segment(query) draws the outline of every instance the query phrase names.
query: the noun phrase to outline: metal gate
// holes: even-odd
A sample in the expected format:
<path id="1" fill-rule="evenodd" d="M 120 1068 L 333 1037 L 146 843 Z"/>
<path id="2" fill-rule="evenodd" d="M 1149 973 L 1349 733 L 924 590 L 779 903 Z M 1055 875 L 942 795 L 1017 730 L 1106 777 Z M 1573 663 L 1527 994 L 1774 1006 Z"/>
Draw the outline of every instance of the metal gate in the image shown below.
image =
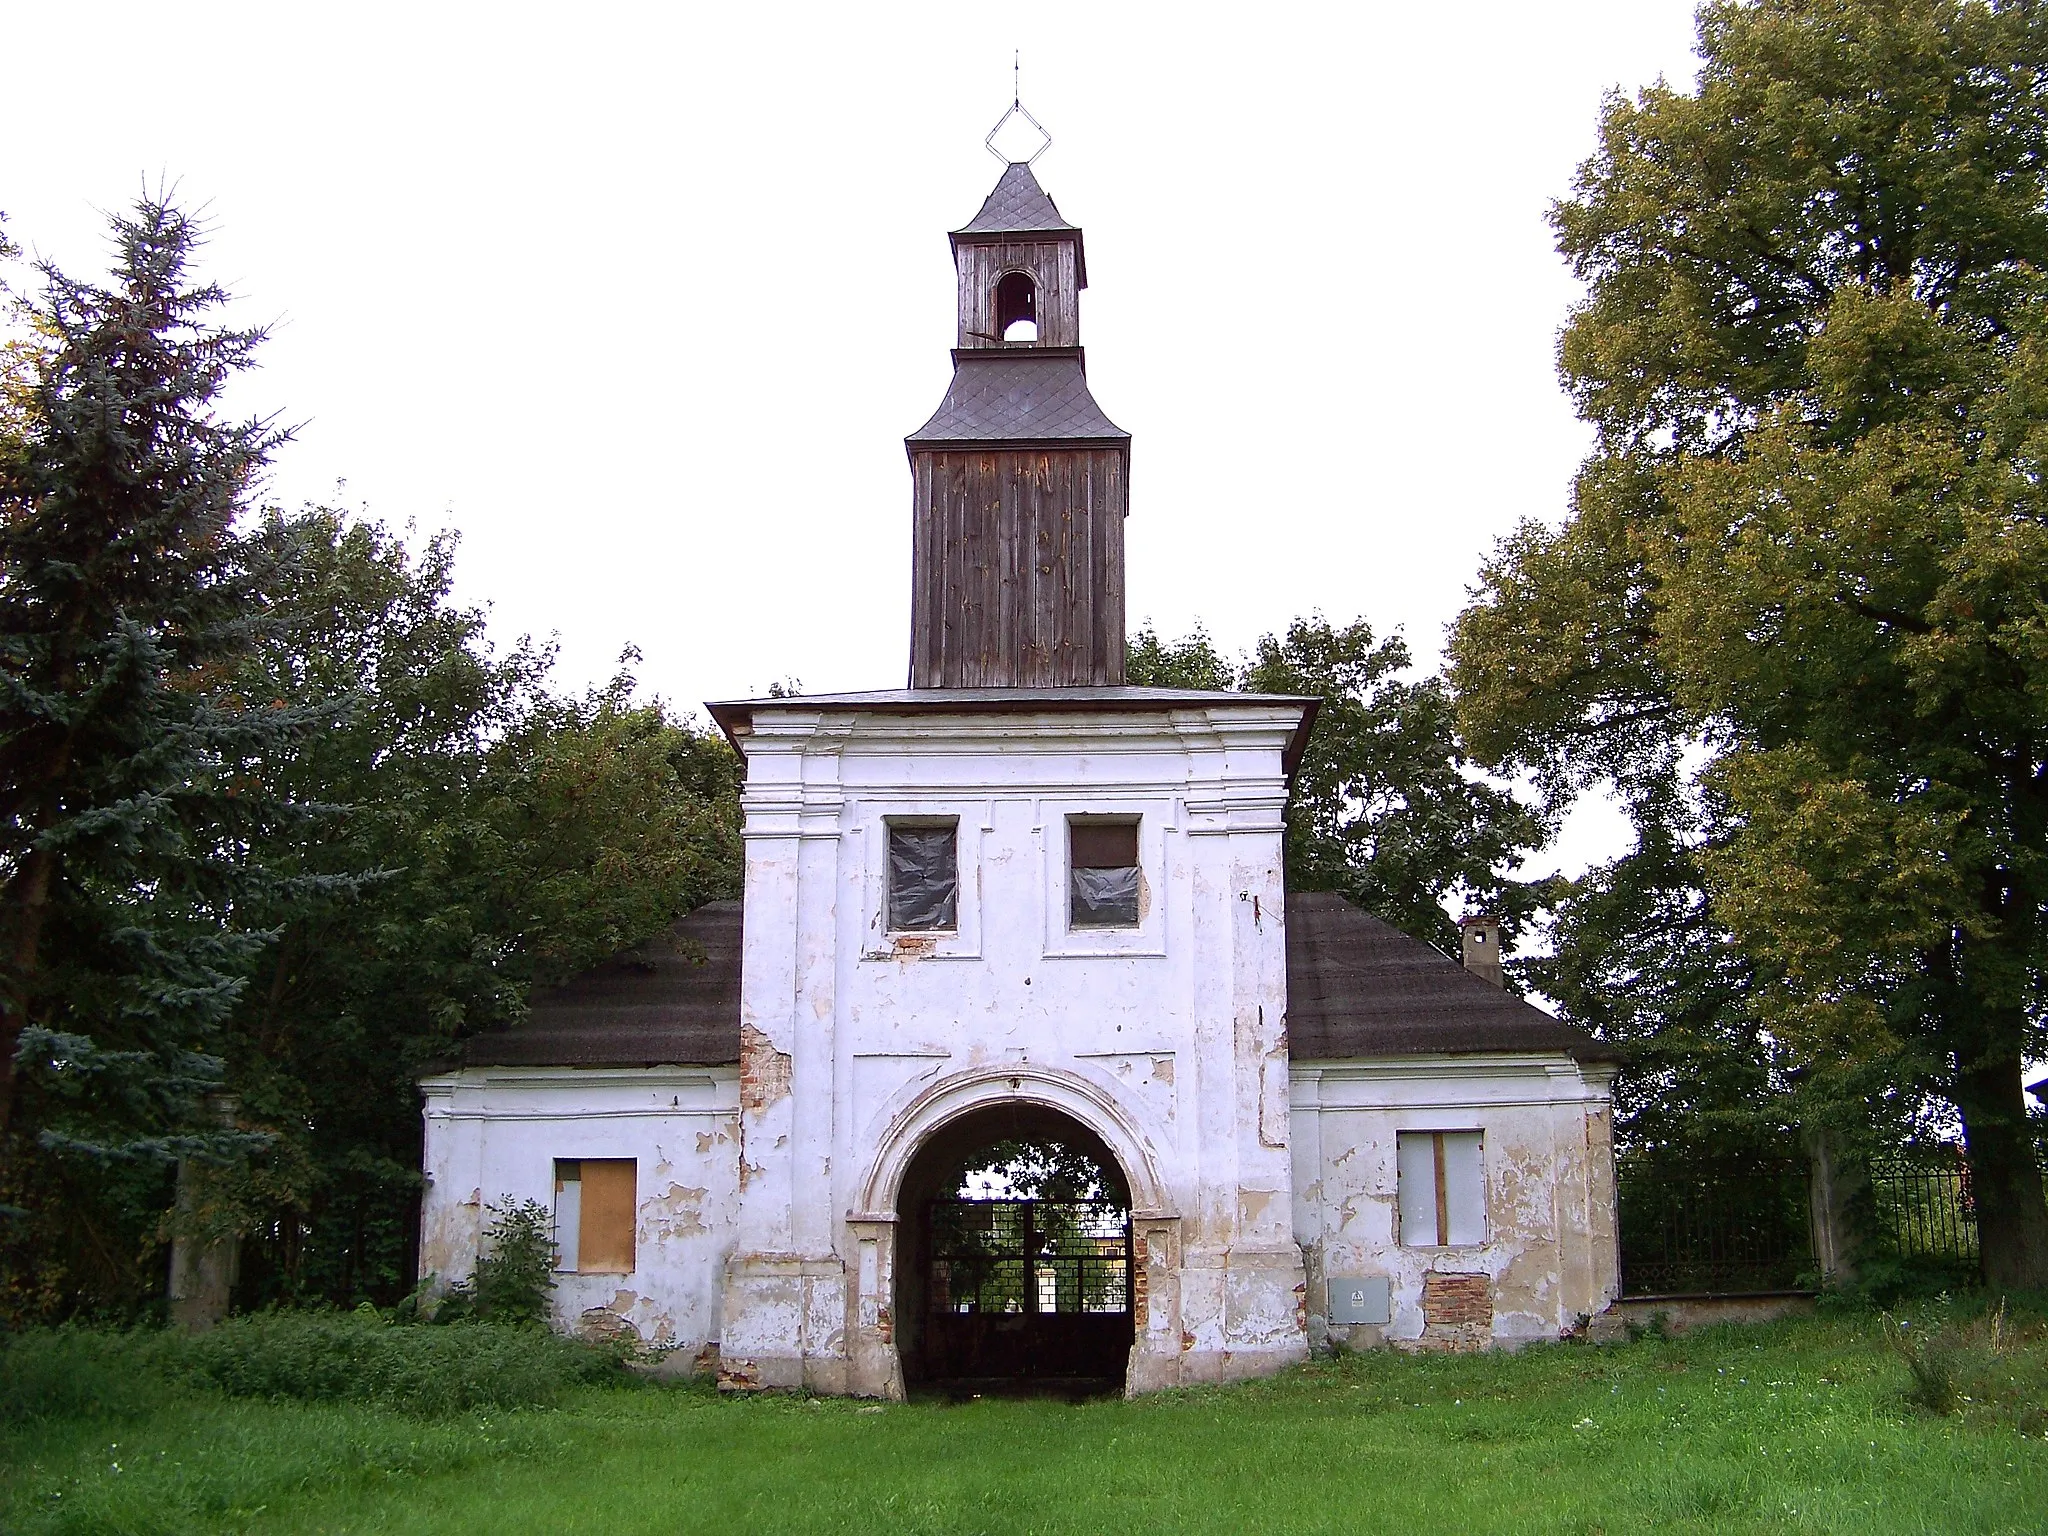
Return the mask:
<path id="1" fill-rule="evenodd" d="M 1091 1380 L 1122 1379 L 1133 1337 L 1132 1243 L 1128 1209 L 1107 1201 L 939 1200 L 928 1207 L 929 1256 L 923 1341 L 925 1374 L 932 1379 Z"/>

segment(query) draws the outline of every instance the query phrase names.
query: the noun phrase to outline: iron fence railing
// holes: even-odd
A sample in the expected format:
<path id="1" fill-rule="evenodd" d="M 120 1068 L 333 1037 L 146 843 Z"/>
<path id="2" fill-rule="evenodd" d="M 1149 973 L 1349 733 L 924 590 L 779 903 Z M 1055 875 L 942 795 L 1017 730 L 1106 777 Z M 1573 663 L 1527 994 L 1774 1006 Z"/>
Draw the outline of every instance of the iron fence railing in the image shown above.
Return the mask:
<path id="1" fill-rule="evenodd" d="M 1898 1257 L 1933 1259 L 1973 1265 L 1979 1258 L 1976 1211 L 1967 1164 L 1960 1156 L 1945 1150 L 1931 1154 L 1874 1161 L 1869 1170 L 1872 1233 L 1881 1244 L 1888 1243 Z"/>
<path id="2" fill-rule="evenodd" d="M 1621 1157 L 1617 1163 L 1623 1295 L 1702 1293 L 1737 1294 L 1793 1288 L 1813 1280 L 1809 1168 L 1804 1158 L 1723 1165 L 1675 1157 L 1663 1148 L 1657 1156 Z M 1907 1261 L 1967 1277 L 1979 1264 L 1977 1216 L 1968 1163 L 1957 1146 L 1908 1148 L 1865 1164 L 1845 1213 L 1864 1257 Z"/>
<path id="3" fill-rule="evenodd" d="M 1618 1168 L 1621 1268 L 1624 1295 L 1741 1294 L 1794 1288 L 1811 1265 L 1805 1161 L 1718 1168 L 1661 1160 L 1622 1161 Z"/>

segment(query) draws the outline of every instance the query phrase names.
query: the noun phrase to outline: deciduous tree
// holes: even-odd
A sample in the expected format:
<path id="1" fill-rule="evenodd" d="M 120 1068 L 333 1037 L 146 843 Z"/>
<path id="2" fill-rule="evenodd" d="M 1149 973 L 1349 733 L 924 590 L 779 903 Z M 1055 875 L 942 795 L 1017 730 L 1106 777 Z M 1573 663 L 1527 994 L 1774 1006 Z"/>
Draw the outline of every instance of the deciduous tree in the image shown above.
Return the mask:
<path id="1" fill-rule="evenodd" d="M 1960 1110 L 1975 1179 L 1985 1273 L 1998 1285 L 2048 1285 L 2048 1209 L 2026 1124 L 2021 1063 L 2041 1050 L 2042 975 L 2048 937 L 2048 551 L 2040 494 L 2048 356 L 2048 13 L 2029 3 L 1760 0 L 1703 7 L 1698 89 L 1660 86 L 1606 103 L 1599 148 L 1554 216 L 1562 249 L 1587 287 L 1560 344 L 1563 377 L 1598 438 L 1562 528 L 1524 527 L 1498 550 L 1454 639 L 1454 675 L 1469 739 L 1492 763 L 1534 771 L 1557 800 L 1603 780 L 1619 787 L 1647 826 L 1672 785 L 1689 779 L 1700 814 L 1692 850 L 1719 930 L 1739 938 L 1769 1027 L 1810 1066 L 1847 1071 L 1886 1061 L 1897 1080 L 1935 1087 Z"/>
<path id="2" fill-rule="evenodd" d="M 1318 616 L 1295 620 L 1282 635 L 1266 635 L 1251 656 L 1234 666 L 1224 660 L 1202 630 L 1170 643 L 1145 627 L 1128 646 L 1127 674 L 1133 685 L 1235 689 L 1317 697 L 1323 702 L 1296 776 L 1287 816 L 1287 877 L 1291 889 L 1341 891 L 1385 920 L 1455 956 L 1461 943 L 1445 902 L 1488 909 L 1512 932 L 1534 912 L 1539 893 L 1508 874 L 1548 837 L 1543 820 L 1508 791 L 1468 769 L 1449 698 L 1440 678 L 1410 678 L 1411 656 L 1400 635 L 1379 639 L 1363 619 L 1340 627 Z"/>
<path id="3" fill-rule="evenodd" d="M 553 983 L 643 938 L 702 901 L 738 894 L 738 760 L 715 732 L 673 720 L 659 703 L 637 703 L 629 674 L 578 698 L 550 690 L 548 652 L 524 643 L 494 649 L 482 610 L 452 601 L 454 539 L 429 537 L 416 554 L 376 524 L 315 508 L 270 525 L 302 552 L 270 597 L 277 623 L 247 665 L 246 689 L 284 699 L 342 695 L 349 712 L 266 765 L 272 781 L 301 797 L 346 808 L 307 836 L 282 835 L 264 851 L 270 866 L 295 871 L 372 870 L 376 879 L 316 905 L 280 914 L 235 1021 L 232 1074 L 250 1120 L 274 1135 L 273 1149 L 221 1195 L 251 1239 L 244 1253 L 249 1297 L 392 1298 L 408 1286 L 421 1150 L 417 1077 L 467 1035 L 517 1020 L 532 986 Z"/>

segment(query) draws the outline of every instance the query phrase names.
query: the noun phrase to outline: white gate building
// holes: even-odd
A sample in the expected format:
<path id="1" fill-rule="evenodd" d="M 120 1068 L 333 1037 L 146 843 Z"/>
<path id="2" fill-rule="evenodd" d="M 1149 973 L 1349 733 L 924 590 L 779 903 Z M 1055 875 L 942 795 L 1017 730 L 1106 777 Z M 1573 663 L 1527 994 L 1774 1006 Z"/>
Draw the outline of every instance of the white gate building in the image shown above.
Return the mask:
<path id="1" fill-rule="evenodd" d="M 1130 445 L 1089 394 L 1078 333 L 1084 247 L 1025 165 L 1013 164 L 954 242 L 960 322 L 954 381 L 937 414 L 910 439 L 915 543 L 910 688 L 713 704 L 710 711 L 746 760 L 744 901 L 700 908 L 665 935 L 536 1000 L 521 1026 L 468 1041 L 461 1064 L 427 1079 L 422 1273 L 468 1274 L 492 1205 L 530 1196 L 557 1212 L 559 1323 L 685 1351 L 729 1385 L 899 1397 L 910 1382 L 964 1374 L 1115 1375 L 1132 1392 L 1267 1372 L 1305 1358 L 1312 1336 L 1454 1348 L 1559 1336 L 1605 1308 L 1618 1289 L 1607 1058 L 1595 1042 L 1500 988 L 1497 928 L 1467 924 L 1465 967 L 1329 894 L 1288 893 L 1281 851 L 1290 775 L 1314 724 L 1316 700 L 1124 686 L 1123 531 Z M 974 1148 L 1020 1137 L 1080 1147 L 1106 1171 L 1112 1226 L 1018 1205 L 962 1247 L 948 1177 Z"/>

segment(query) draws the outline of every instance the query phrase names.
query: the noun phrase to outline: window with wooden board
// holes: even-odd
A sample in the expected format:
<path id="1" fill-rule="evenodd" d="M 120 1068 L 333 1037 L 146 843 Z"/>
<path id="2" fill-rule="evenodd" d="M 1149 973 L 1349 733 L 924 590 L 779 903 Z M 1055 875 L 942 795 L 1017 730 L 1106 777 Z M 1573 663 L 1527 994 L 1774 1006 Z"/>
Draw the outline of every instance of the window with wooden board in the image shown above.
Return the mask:
<path id="1" fill-rule="evenodd" d="M 585 1159 L 555 1161 L 555 1235 L 558 1271 L 581 1273 L 630 1273 L 636 1268 L 637 1164 L 635 1159 Z"/>
<path id="2" fill-rule="evenodd" d="M 1486 1223 L 1481 1131 L 1398 1132 L 1397 1140 L 1397 1177 L 1401 1244 L 1410 1247 L 1472 1246 L 1486 1242 Z"/>

